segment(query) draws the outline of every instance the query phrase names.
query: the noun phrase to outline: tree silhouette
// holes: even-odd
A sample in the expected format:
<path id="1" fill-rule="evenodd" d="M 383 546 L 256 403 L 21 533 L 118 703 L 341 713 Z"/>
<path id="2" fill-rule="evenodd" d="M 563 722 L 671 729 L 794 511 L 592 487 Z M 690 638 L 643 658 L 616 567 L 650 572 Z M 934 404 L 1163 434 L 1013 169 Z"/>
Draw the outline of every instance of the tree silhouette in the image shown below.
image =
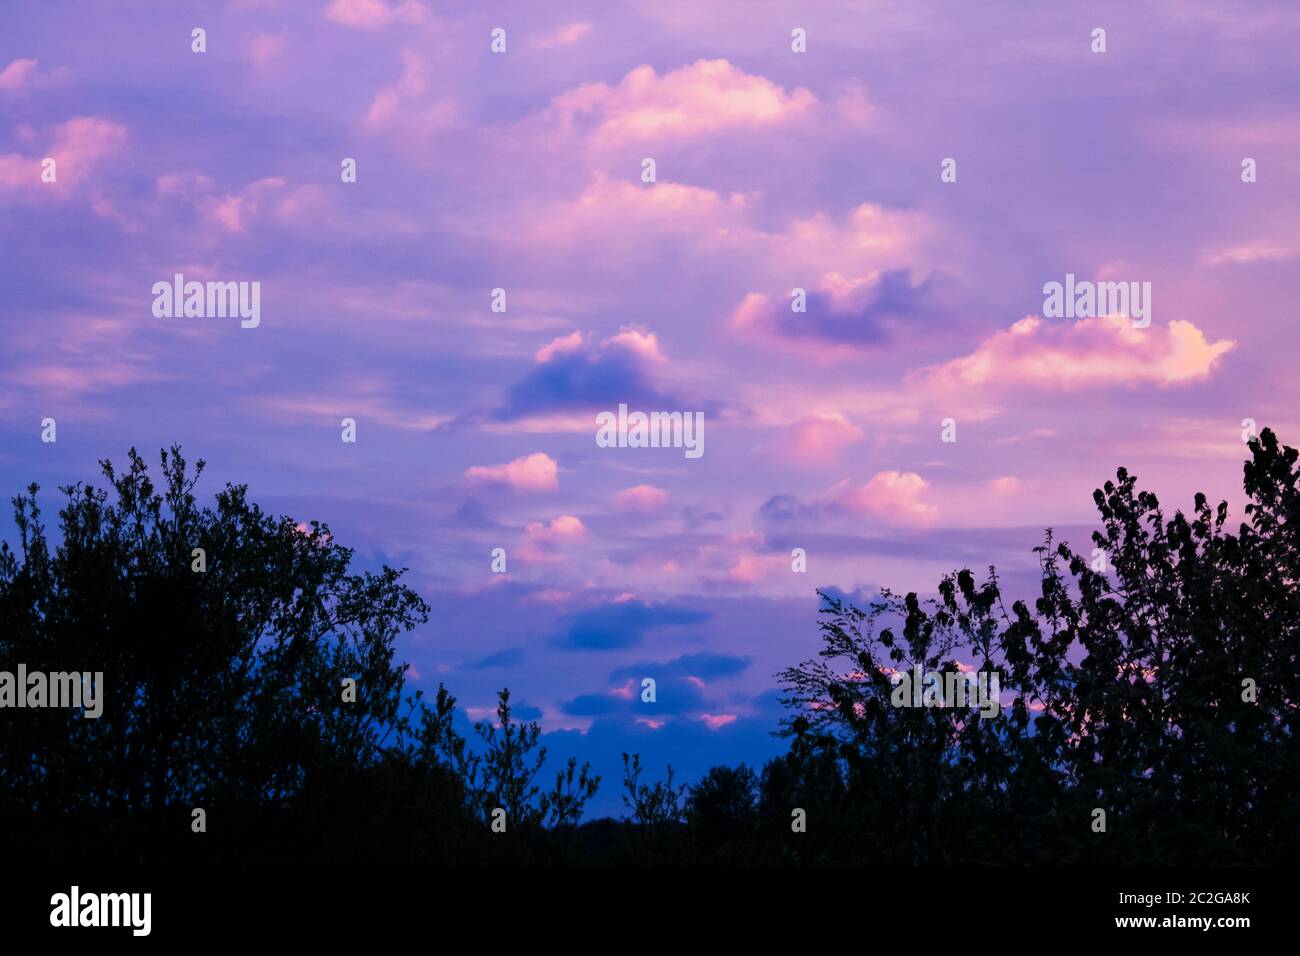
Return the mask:
<path id="1" fill-rule="evenodd" d="M 558 772 L 553 787 L 544 793 L 534 782 L 545 763 L 547 749 L 538 745 L 542 730 L 536 722 L 519 723 L 511 716 L 509 689 L 498 691 L 497 723 L 478 721 L 474 729 L 484 745 L 478 752 L 454 729 L 454 698 L 440 686 L 433 709 L 424 711 L 421 740 L 432 761 L 450 767 L 465 788 L 468 808 L 483 825 L 491 824 L 494 810 L 504 810 L 507 832 L 520 832 L 537 844 L 538 831 L 547 826 L 552 834 L 562 837 L 563 850 L 567 852 L 571 831 L 583 813 L 585 805 L 597 792 L 601 777 L 593 775 L 585 762 L 579 770 L 576 758 L 570 758 L 564 769 Z"/>
<path id="2" fill-rule="evenodd" d="M 509 690 L 500 690 L 496 718 L 461 734 L 455 698 L 441 685 L 431 701 L 407 692 L 393 643 L 428 618 L 429 609 L 392 568 L 360 573 L 325 525 L 267 516 L 232 484 L 202 508 L 192 494 L 204 463 L 190 472 L 177 447 L 163 453 L 159 489 L 133 449 L 124 474 L 102 462 L 108 490 L 67 486 L 55 543 L 47 536 L 34 485 L 14 500 L 18 547 L 0 544 L 0 662 L 42 672 L 103 672 L 104 713 L 96 720 L 73 708 L 7 708 L 0 724 L 0 828 L 14 857 L 60 862 L 409 863 L 555 862 L 901 864 L 1254 864 L 1290 862 L 1300 848 L 1300 748 L 1296 733 L 1300 659 L 1300 456 L 1266 429 L 1249 447 L 1245 520 L 1232 530 L 1225 502 L 1212 509 L 1203 495 L 1172 515 L 1123 468 L 1093 494 L 1101 522 L 1084 552 L 1045 534 L 1036 596 L 1007 596 L 993 567 L 978 581 L 968 568 L 943 576 L 933 598 L 884 590 L 864 607 L 822 591 L 819 656 L 782 671 L 789 750 L 762 768 L 716 766 L 690 788 L 674 777 L 646 783 L 639 755 L 622 754 L 625 822 L 581 820 L 601 779 L 570 758 L 547 790 L 538 781 L 547 759 L 539 725 L 513 718 Z M 985 719 L 968 707 L 896 706 L 894 680 L 917 667 L 945 676 L 972 669 L 1000 673 L 1001 711 Z M 489 828 L 496 808 L 506 811 L 506 833 Z M 207 834 L 191 827 L 195 809 L 207 813 Z"/>
<path id="3" fill-rule="evenodd" d="M 1124 468 L 1093 495 L 1102 521 L 1087 556 L 1048 535 L 1040 548 L 1041 593 L 1031 606 L 1023 600 L 1006 607 L 994 568 L 979 585 L 967 569 L 944 577 L 931 601 L 885 591 L 864 610 L 824 593 L 821 658 L 786 670 L 781 675 L 795 713 L 785 724 L 809 755 L 835 756 L 846 798 L 824 823 L 847 858 L 904 863 L 992 862 L 1257 863 L 1293 859 L 1300 844 L 1300 812 L 1290 797 L 1300 779 L 1296 738 L 1300 548 L 1297 454 L 1266 429 L 1251 445 L 1245 475 L 1248 521 L 1228 531 L 1226 502 L 1213 509 L 1197 494 L 1191 515 L 1167 514 Z M 1010 707 L 998 719 L 978 720 L 970 710 L 891 706 L 891 671 L 953 669 L 959 649 L 980 669 L 998 668 Z M 1089 823 L 1095 809 L 1105 810 L 1108 830 L 1095 833 Z"/>
<path id="4" fill-rule="evenodd" d="M 622 754 L 624 772 L 622 801 L 631 813 L 632 851 L 635 859 L 643 863 L 663 863 L 680 861 L 684 848 L 682 844 L 680 828 L 684 815 L 684 801 L 687 785 L 674 783 L 675 771 L 668 765 L 666 778 L 647 785 L 640 780 L 643 770 L 639 754 L 630 755 L 626 752 Z"/>
<path id="5" fill-rule="evenodd" d="M 448 757 L 455 701 L 441 686 L 433 707 L 404 692 L 405 665 L 394 662 L 395 637 L 427 620 L 428 608 L 392 568 L 352 574 L 352 551 L 336 543 L 326 525 L 271 517 L 247 501 L 245 486 L 226 486 L 212 507 L 200 507 L 192 493 L 204 463 L 189 471 L 178 447 L 161 455 L 163 485 L 157 489 L 134 448 L 124 474 L 101 462 L 109 490 L 66 486 L 57 546 L 48 541 L 34 485 L 13 501 L 20 546 L 0 545 L 0 662 L 25 664 L 29 671 L 103 671 L 106 700 L 98 720 L 71 709 L 12 709 L 0 723 L 0 829 L 11 843 L 45 861 L 96 859 L 153 863 L 175 860 L 448 862 L 485 859 L 505 844 L 487 841 L 480 817 L 484 781 L 492 796 L 526 818 L 532 793 L 524 759 L 538 737 L 537 725 L 513 725 L 502 693 L 503 737 L 488 731 L 481 780 Z M 580 812 L 596 785 L 585 769 L 535 808 L 567 824 Z M 204 810 L 209 833 L 195 833 L 191 821 L 194 809 Z"/>
<path id="6" fill-rule="evenodd" d="M 758 780 L 752 769 L 743 763 L 733 768 L 723 765 L 714 766 L 694 785 L 690 787 L 686 801 L 685 814 L 696 857 L 702 862 L 736 863 L 751 861 L 755 850 L 753 843 L 757 834 Z"/>

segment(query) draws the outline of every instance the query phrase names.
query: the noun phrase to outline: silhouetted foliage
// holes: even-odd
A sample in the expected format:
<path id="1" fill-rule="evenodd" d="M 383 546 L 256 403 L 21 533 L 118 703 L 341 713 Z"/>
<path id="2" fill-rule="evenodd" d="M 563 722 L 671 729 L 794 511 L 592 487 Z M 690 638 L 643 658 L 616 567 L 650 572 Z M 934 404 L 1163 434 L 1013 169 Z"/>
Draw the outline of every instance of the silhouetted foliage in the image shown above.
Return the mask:
<path id="1" fill-rule="evenodd" d="M 0 723 L 0 827 L 17 859 L 138 861 L 213 860 L 236 862 L 463 861 L 491 858 L 516 841 L 487 840 L 478 812 L 489 799 L 508 807 L 520 832 L 549 812 L 553 822 L 571 823 L 596 786 L 585 771 L 538 802 L 527 757 L 539 733 L 537 726 L 511 724 L 503 692 L 501 732 L 479 725 L 489 746 L 475 760 L 483 775 L 465 774 L 463 761 L 447 760 L 455 701 L 441 687 L 433 708 L 403 693 L 405 665 L 394 663 L 394 639 L 428 618 L 427 605 L 399 580 L 402 570 L 350 573 L 352 551 L 334 542 L 327 525 L 270 517 L 247 500 L 244 486 L 226 486 L 212 507 L 200 507 L 192 493 L 204 463 L 189 472 L 178 448 L 162 454 L 163 487 L 156 488 L 142 459 L 132 449 L 125 474 L 101 463 L 111 492 L 78 485 L 65 488 L 57 546 L 48 541 L 34 485 L 14 500 L 19 549 L 0 544 L 0 661 L 38 671 L 103 671 L 106 700 L 98 720 L 67 708 L 7 709 Z M 193 808 L 207 812 L 207 834 L 190 831 Z M 343 680 L 356 680 L 356 702 L 342 702 Z M 191 570 L 195 547 L 206 552 L 206 571 Z"/>
<path id="2" fill-rule="evenodd" d="M 404 690 L 405 665 L 394 663 L 394 640 L 428 618 L 428 606 L 389 568 L 358 574 L 325 525 L 267 516 L 229 485 L 208 509 L 191 494 L 204 463 L 191 476 L 177 448 L 162 456 L 163 487 L 156 490 L 134 449 L 124 475 L 102 463 L 111 492 L 68 486 L 57 546 L 48 541 L 33 486 L 14 500 L 19 549 L 0 544 L 0 661 L 43 671 L 104 671 L 107 700 L 97 721 L 65 708 L 7 710 L 0 724 L 0 825 L 13 859 L 130 861 L 509 863 L 1248 864 L 1291 862 L 1300 850 L 1300 748 L 1296 733 L 1300 659 L 1300 456 L 1264 430 L 1245 465 L 1246 521 L 1230 530 L 1225 502 L 1212 509 L 1203 495 L 1172 515 L 1123 468 L 1094 495 L 1101 522 L 1085 554 L 1047 532 L 1038 553 L 1041 584 L 1033 600 L 1005 596 L 995 568 L 979 580 L 966 568 L 943 577 L 933 598 L 885 591 L 862 607 L 822 591 L 821 653 L 779 674 L 790 711 L 781 728 L 790 749 L 762 768 L 716 766 L 691 788 L 674 778 L 644 782 L 640 755 L 623 754 L 625 821 L 580 821 L 601 780 L 570 758 L 546 791 L 537 781 L 547 758 L 538 725 L 513 719 L 508 690 L 500 691 L 495 722 L 476 723 L 473 742 L 457 731 L 456 699 L 441 685 L 431 702 Z M 973 709 L 894 706 L 893 676 L 919 666 L 923 671 L 998 670 L 1004 706 L 998 716 L 980 720 Z M 207 810 L 209 834 L 191 834 L 190 810 Z M 206 550 L 207 571 L 190 570 L 193 548 Z M 489 829 L 495 808 L 506 810 L 507 832 Z M 356 680 L 356 702 L 341 702 L 343 680 Z M 1106 833 L 1092 830 L 1094 808 L 1106 810 Z"/>
<path id="3" fill-rule="evenodd" d="M 473 751 L 454 728 L 454 698 L 440 686 L 433 710 L 425 709 L 421 739 L 432 761 L 451 768 L 465 789 L 469 810 L 484 828 L 491 826 L 493 810 L 505 810 L 506 832 L 520 834 L 536 844 L 545 826 L 567 852 L 572 829 L 581 817 L 584 807 L 599 788 L 600 777 L 591 775 L 589 763 L 578 768 L 576 758 L 570 758 L 564 769 L 557 773 L 554 786 L 544 793 L 534 782 L 544 765 L 547 751 L 539 746 L 540 726 L 532 722 L 520 724 L 511 716 L 508 688 L 498 692 L 497 724 L 479 720 L 474 728 L 484 745 L 480 752 Z"/>
<path id="4" fill-rule="evenodd" d="M 1192 514 L 1167 514 L 1124 468 L 1093 495 L 1102 521 L 1091 542 L 1109 560 L 1107 571 L 1049 534 L 1040 549 L 1041 596 L 1006 607 L 995 570 L 979 584 L 966 569 L 941 580 L 937 599 L 883 593 L 865 611 L 824 594 L 821 656 L 781 674 L 797 714 L 787 727 L 799 740 L 817 734 L 802 760 L 834 756 L 844 783 L 844 798 L 820 824 L 836 834 L 837 859 L 886 863 L 1261 863 L 1294 860 L 1300 841 L 1300 811 L 1291 796 L 1300 780 L 1296 732 L 1300 629 L 1300 508 L 1295 449 L 1282 448 L 1267 429 L 1251 445 L 1245 475 L 1248 521 L 1229 532 L 1226 502 L 1213 509 L 1197 494 Z M 998 668 L 1011 705 L 998 719 L 974 720 L 971 710 L 891 707 L 889 669 L 950 669 L 959 647 L 981 668 Z M 1093 807 L 1107 811 L 1107 833 L 1094 833 L 1090 826 Z M 1258 700 L 1249 700 L 1247 678 L 1258 688 Z"/>
<path id="5" fill-rule="evenodd" d="M 743 763 L 733 768 L 722 765 L 713 767 L 694 785 L 689 788 L 685 809 L 685 814 L 696 856 L 704 862 L 742 863 L 751 861 L 754 848 L 752 844 L 757 834 L 758 781 L 752 769 Z"/>
<path id="6" fill-rule="evenodd" d="M 623 753 L 622 758 L 624 772 L 622 801 L 629 811 L 635 852 L 641 862 L 654 863 L 676 862 L 684 850 L 680 828 L 684 815 L 683 799 L 688 786 L 674 783 L 675 771 L 668 764 L 666 779 L 649 784 L 640 782 L 642 771 L 640 755 Z"/>

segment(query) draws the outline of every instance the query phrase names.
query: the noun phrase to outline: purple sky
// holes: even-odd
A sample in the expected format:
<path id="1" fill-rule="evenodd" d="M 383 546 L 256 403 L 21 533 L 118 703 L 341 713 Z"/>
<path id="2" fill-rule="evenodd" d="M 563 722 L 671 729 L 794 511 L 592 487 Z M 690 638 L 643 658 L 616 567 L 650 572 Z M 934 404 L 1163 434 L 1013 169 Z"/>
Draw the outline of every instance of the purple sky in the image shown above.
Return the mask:
<path id="1" fill-rule="evenodd" d="M 486 715 L 502 685 L 548 730 L 553 753 L 590 757 L 607 779 L 597 810 L 617 812 L 616 753 L 639 749 L 655 774 L 669 758 L 691 776 L 715 762 L 759 762 L 778 750 L 773 672 L 817 651 L 815 586 L 931 590 L 944 570 L 996 563 L 1015 588 L 1033 581 L 1034 547 L 1049 524 L 1082 548 L 1093 513 L 1090 492 L 1123 463 L 1168 506 L 1186 506 L 1197 489 L 1239 505 L 1243 417 L 1300 441 L 1295 365 L 1300 149 L 1296 64 L 1300 10 L 1293 2 L 935 3 L 642 0 L 556 3 L 278 0 L 53 4 L 15 0 L 0 11 L 0 478 L 6 498 L 32 479 L 46 487 L 96 476 L 95 460 L 179 442 L 209 463 L 207 493 L 234 479 L 267 509 L 324 522 L 368 564 L 401 564 L 436 614 L 402 646 L 417 687 L 445 682 L 473 717 Z M 595 414 L 623 402 L 643 410 L 705 411 L 705 454 L 595 446 Z M 1042 319 L 1044 282 L 1078 279 L 1151 282 L 1152 325 L 1138 330 L 1119 318 Z M 216 318 L 154 318 L 151 287 L 181 271 L 187 279 L 261 282 L 261 326 Z M 639 703 L 639 676 L 659 679 L 658 705 Z M 357 444 L 340 442 L 341 418 L 358 421 Z M 58 443 L 40 442 L 43 417 L 58 420 Z M 807 549 L 808 573 L 791 572 L 791 548 Z M 507 549 L 508 574 L 490 572 L 495 547 Z M 207 53 L 191 52 L 192 28 L 206 29 Z M 793 288 L 807 289 L 807 312 L 790 311 Z M 490 52 L 493 27 L 506 29 L 506 53 Z M 344 157 L 357 160 L 357 183 L 340 181 Z M 791 52 L 793 28 L 807 30 L 807 53 Z M 957 182 L 940 182 L 944 158 L 957 159 Z M 41 182 L 42 158 L 57 160 L 57 181 Z M 956 419 L 957 442 L 940 441 L 942 419 Z M 506 289 L 507 312 L 491 311 L 492 289 Z M 1091 52 L 1093 28 L 1106 29 L 1106 53 Z M 1241 181 L 1245 157 L 1257 160 L 1258 182 Z M 657 183 L 641 182 L 645 157 L 657 161 Z"/>

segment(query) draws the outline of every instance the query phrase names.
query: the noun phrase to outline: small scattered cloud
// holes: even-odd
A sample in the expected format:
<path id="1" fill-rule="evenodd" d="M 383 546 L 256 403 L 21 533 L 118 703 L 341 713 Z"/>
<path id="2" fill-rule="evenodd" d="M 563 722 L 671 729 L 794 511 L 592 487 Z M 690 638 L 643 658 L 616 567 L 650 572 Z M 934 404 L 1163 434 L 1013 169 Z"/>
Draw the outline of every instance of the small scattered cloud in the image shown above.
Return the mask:
<path id="1" fill-rule="evenodd" d="M 739 717 L 735 714 L 721 714 L 717 715 L 709 714 L 701 714 L 700 719 L 710 730 L 716 730 L 735 722 Z"/>
<path id="2" fill-rule="evenodd" d="M 380 89 L 373 98 L 365 116 L 365 126 L 372 131 L 393 133 L 412 142 L 420 143 L 455 126 L 459 118 L 459 110 L 455 101 L 446 98 L 430 99 L 428 94 L 432 86 L 425 58 L 415 51 L 408 49 L 402 52 L 402 73 L 393 83 Z"/>
<path id="3" fill-rule="evenodd" d="M 18 58 L 10 62 L 0 73 L 0 92 L 11 92 L 19 90 L 30 83 L 35 74 L 38 63 L 35 59 Z"/>
<path id="4" fill-rule="evenodd" d="M 465 477 L 472 484 L 480 485 L 503 484 L 519 490 L 540 491 L 555 490 L 558 486 L 558 469 L 556 461 L 544 453 L 534 453 L 501 465 L 489 466 L 472 466 L 466 470 Z"/>
<path id="5" fill-rule="evenodd" d="M 200 214 L 209 224 L 233 233 L 243 233 L 256 216 L 281 195 L 287 182 L 281 177 L 267 177 L 248 184 L 238 194 L 210 195 L 200 199 L 198 206 Z"/>
<path id="6" fill-rule="evenodd" d="M 397 0 L 391 3 L 380 0 L 332 0 L 324 12 L 327 19 L 347 27 L 370 30 L 394 24 L 415 24 L 424 20 L 427 14 L 425 7 L 415 0 Z"/>
<path id="7" fill-rule="evenodd" d="M 1288 243 L 1269 242 L 1261 241 L 1219 248 L 1202 256 L 1202 263 L 1211 266 L 1250 264 L 1261 262 L 1278 262 L 1293 259 L 1300 255 L 1300 248 Z"/>
<path id="8" fill-rule="evenodd" d="M 586 527 L 578 517 L 571 515 L 560 515 L 546 523 L 532 522 L 526 525 L 522 541 L 518 549 L 518 555 L 525 563 L 544 564 L 563 560 L 563 549 L 567 546 L 583 540 L 589 535 Z"/>
<path id="9" fill-rule="evenodd" d="M 847 480 L 841 481 L 828 491 L 824 499 L 824 506 L 858 516 L 870 516 L 892 524 L 925 526 L 935 522 L 939 515 L 938 508 L 926 500 L 930 492 L 930 484 L 915 472 L 882 471 L 863 484 L 855 484 Z"/>
<path id="10" fill-rule="evenodd" d="M 555 30 L 537 37 L 533 42 L 534 46 L 540 49 L 552 49 L 558 47 L 571 45 L 578 42 L 591 31 L 593 25 L 589 22 L 575 22 L 560 27 Z"/>
<path id="11" fill-rule="evenodd" d="M 988 488 L 991 493 L 1000 496 L 1013 496 L 1019 494 L 1023 489 L 1023 483 L 1017 478 L 1013 476 L 1003 476 L 988 481 Z"/>
<path id="12" fill-rule="evenodd" d="M 842 526 L 844 517 L 865 518 L 890 526 L 923 528 L 933 525 L 939 518 L 939 509 L 930 499 L 932 490 L 929 482 L 916 472 L 880 471 L 866 482 L 854 482 L 844 478 L 811 502 L 805 502 L 792 495 L 786 494 L 771 496 L 759 509 L 755 517 L 756 524 L 773 533 L 802 525 L 833 524 Z"/>
<path id="13" fill-rule="evenodd" d="M 833 464 L 847 447 L 862 440 L 865 434 L 840 412 L 817 412 L 800 418 L 783 431 L 782 435 L 768 450 L 771 458 L 805 467 L 817 467 Z"/>
<path id="14" fill-rule="evenodd" d="M 269 66 L 282 56 L 286 45 L 284 36 L 280 35 L 260 33 L 247 38 L 245 42 L 245 50 L 250 60 L 257 68 L 262 69 Z"/>
<path id="15" fill-rule="evenodd" d="M 668 502 L 668 493 L 663 489 L 647 484 L 643 484 L 618 491 L 613 497 L 613 505 L 620 511 L 636 513 L 652 513 L 662 509 Z"/>

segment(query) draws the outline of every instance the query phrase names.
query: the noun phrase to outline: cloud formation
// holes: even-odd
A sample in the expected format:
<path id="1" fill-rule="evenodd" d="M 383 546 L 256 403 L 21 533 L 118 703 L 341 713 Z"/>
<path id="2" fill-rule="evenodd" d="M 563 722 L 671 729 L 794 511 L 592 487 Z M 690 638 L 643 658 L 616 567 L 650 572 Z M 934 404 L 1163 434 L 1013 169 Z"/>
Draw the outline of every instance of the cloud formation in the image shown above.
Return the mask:
<path id="1" fill-rule="evenodd" d="M 472 484 L 503 484 L 517 489 L 533 491 L 553 490 L 558 487 L 558 469 L 556 461 L 546 454 L 539 452 L 515 459 L 505 464 L 492 466 L 472 466 L 466 470 L 465 477 Z"/>
<path id="2" fill-rule="evenodd" d="M 491 418 L 498 422 L 546 421 L 548 415 L 560 430 L 594 430 L 594 412 L 616 409 L 621 402 L 637 408 L 656 410 L 716 408 L 715 404 L 668 393 L 658 383 L 659 370 L 668 364 L 653 333 L 634 327 L 625 327 L 615 334 L 597 342 L 578 332 L 556 338 L 536 352 L 533 370 L 507 390 L 505 404 L 492 411 Z"/>
<path id="3" fill-rule="evenodd" d="M 11 92 L 20 89 L 29 82 L 35 72 L 38 61 L 34 59 L 18 58 L 10 62 L 0 73 L 0 91 Z"/>
<path id="4" fill-rule="evenodd" d="M 1209 342 L 1203 332 L 1187 320 L 1173 320 L 1166 325 L 1135 329 L 1129 317 L 1105 316 L 1058 323 L 1030 315 L 984 341 L 974 352 L 925 371 L 921 376 L 928 386 L 952 391 L 973 387 L 1013 388 L 1026 386 L 1046 390 L 1072 390 L 1091 387 L 1152 384 L 1162 387 L 1182 385 L 1208 378 L 1237 343 L 1227 339 Z"/>
<path id="5" fill-rule="evenodd" d="M 660 488 L 645 483 L 615 492 L 613 499 L 613 503 L 616 509 L 627 512 L 648 514 L 660 510 L 667 504 L 668 498 L 667 492 Z"/>
<path id="6" fill-rule="evenodd" d="M 573 615 L 562 632 L 553 640 L 556 646 L 569 650 L 608 650 L 635 646 L 641 643 L 651 631 L 661 628 L 681 628 L 707 621 L 710 616 L 707 612 L 665 602 L 653 603 L 635 599 L 627 599 L 595 607 Z"/>
<path id="7" fill-rule="evenodd" d="M 415 24 L 425 19 L 428 11 L 416 0 L 395 0 L 391 3 L 380 0 L 331 0 L 325 11 L 325 16 L 335 23 L 358 29 L 371 30 L 394 24 Z"/>
<path id="8" fill-rule="evenodd" d="M 731 315 L 731 324 L 738 332 L 780 340 L 803 340 L 843 350 L 883 345 L 898 331 L 911 325 L 914 329 L 924 323 L 930 330 L 943 324 L 945 317 L 940 294 L 943 282 L 933 274 L 919 282 L 914 282 L 907 268 L 876 273 L 866 278 L 848 279 L 834 273 L 823 278 L 823 291 L 805 290 L 804 309 L 795 312 L 793 295 L 782 297 L 750 293 Z"/>
<path id="9" fill-rule="evenodd" d="M 763 77 L 751 75 L 724 59 L 702 60 L 660 75 L 649 64 L 635 68 L 614 86 L 600 82 L 583 84 L 553 99 L 549 111 L 570 128 L 590 127 L 593 139 L 600 144 L 620 144 L 631 140 L 679 137 L 723 131 L 740 127 L 767 127 L 805 114 L 818 102 L 810 91 L 799 87 L 790 92 Z"/>
<path id="10" fill-rule="evenodd" d="M 778 461 L 789 461 L 800 466 L 814 468 L 826 466 L 837 461 L 844 449 L 862 440 L 865 433 L 839 412 L 816 412 L 800 418 L 790 426 L 770 449 L 771 458 Z"/>
<path id="11" fill-rule="evenodd" d="M 938 507 L 926 500 L 931 490 L 929 483 L 915 472 L 884 471 L 878 473 L 865 483 L 855 484 L 846 479 L 833 486 L 823 498 L 823 507 L 839 510 L 851 515 L 875 518 L 891 524 L 924 526 L 934 523 L 939 517 Z"/>

